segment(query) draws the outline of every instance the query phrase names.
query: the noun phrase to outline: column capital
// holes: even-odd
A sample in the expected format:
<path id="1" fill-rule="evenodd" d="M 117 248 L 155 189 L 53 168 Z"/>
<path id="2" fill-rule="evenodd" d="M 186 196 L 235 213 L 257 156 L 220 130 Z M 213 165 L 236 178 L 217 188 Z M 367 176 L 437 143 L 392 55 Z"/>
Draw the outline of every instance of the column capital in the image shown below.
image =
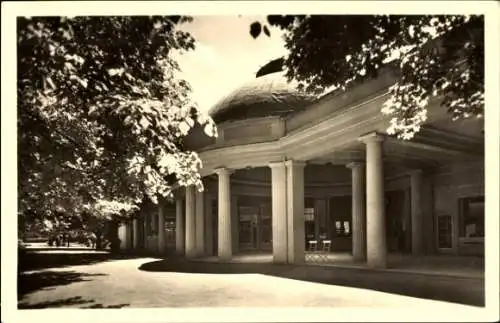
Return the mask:
<path id="1" fill-rule="evenodd" d="M 306 166 L 306 162 L 305 161 L 293 160 L 288 160 L 283 163 L 287 166 L 294 167 L 302 167 L 302 168 Z"/>
<path id="2" fill-rule="evenodd" d="M 267 165 L 272 169 L 273 168 L 285 167 L 286 165 L 286 161 L 279 161 L 275 162 L 271 162 Z"/>
<path id="3" fill-rule="evenodd" d="M 359 169 L 363 167 L 364 167 L 365 163 L 363 162 L 359 162 L 355 161 L 357 162 L 352 162 L 347 164 L 346 166 L 345 164 L 346 168 L 353 169 Z"/>
<path id="4" fill-rule="evenodd" d="M 235 172 L 234 171 L 234 170 L 228 168 L 222 167 L 220 168 L 215 168 L 213 172 L 218 175 L 230 175 Z"/>
<path id="5" fill-rule="evenodd" d="M 384 141 L 385 137 L 385 136 L 376 132 L 374 132 L 362 136 L 357 139 L 361 142 L 362 142 L 366 144 L 372 142 L 380 142 Z"/>

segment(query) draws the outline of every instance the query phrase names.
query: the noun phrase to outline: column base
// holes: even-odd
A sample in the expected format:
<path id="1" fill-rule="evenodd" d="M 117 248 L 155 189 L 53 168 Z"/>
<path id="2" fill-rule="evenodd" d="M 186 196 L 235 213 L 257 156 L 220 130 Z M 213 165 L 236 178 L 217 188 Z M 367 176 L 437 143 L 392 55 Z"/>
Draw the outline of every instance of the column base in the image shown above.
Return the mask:
<path id="1" fill-rule="evenodd" d="M 377 258 L 373 259 L 367 259 L 367 265 L 369 268 L 380 269 L 386 269 L 387 267 L 387 260 L 385 259 L 380 259 Z"/>
<path id="2" fill-rule="evenodd" d="M 367 262 L 367 260 L 366 256 L 362 255 L 353 255 L 353 261 L 357 263 L 363 263 Z"/>
<path id="3" fill-rule="evenodd" d="M 227 262 L 232 260 L 232 256 L 231 255 L 227 256 L 229 255 L 222 255 L 224 256 L 219 255 L 218 257 L 218 261 L 221 262 Z"/>
<path id="4" fill-rule="evenodd" d="M 292 261 L 290 261 L 287 263 L 296 265 L 305 264 L 305 257 L 302 259 L 295 259 Z"/>
<path id="5" fill-rule="evenodd" d="M 277 254 L 273 255 L 273 263 L 278 264 L 287 264 L 288 262 L 287 257 L 285 257 L 281 255 L 275 255 Z"/>

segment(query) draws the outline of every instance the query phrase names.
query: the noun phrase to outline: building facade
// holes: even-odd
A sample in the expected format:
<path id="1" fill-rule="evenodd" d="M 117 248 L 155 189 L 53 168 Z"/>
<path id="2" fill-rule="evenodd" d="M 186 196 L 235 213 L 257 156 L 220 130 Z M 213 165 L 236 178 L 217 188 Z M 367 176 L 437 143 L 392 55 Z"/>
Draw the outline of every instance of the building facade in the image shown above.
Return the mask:
<path id="1" fill-rule="evenodd" d="M 203 163 L 202 173 L 205 189 L 200 193 L 192 187 L 178 190 L 175 204 L 161 203 L 160 207 L 142 210 L 139 216 L 119 229 L 123 249 L 143 248 L 163 253 L 170 248 L 188 258 L 216 255 L 224 261 L 239 253 L 272 253 L 275 263 L 304 263 L 308 249 L 327 241 L 329 252 L 350 252 L 356 261 L 365 261 L 371 267 L 386 267 L 388 253 L 484 255 L 484 119 L 454 121 L 439 105 L 439 100 L 431 101 L 427 121 L 415 138 L 406 142 L 385 134 L 390 120 L 379 111 L 389 95 L 387 90 L 397 79 L 392 69 L 387 69 L 376 78 L 360 83 L 341 93 L 330 93 L 318 99 L 299 93 L 278 73 L 264 75 L 230 94 L 211 109 L 210 114 L 217 124 L 219 135 L 216 139 L 207 137 L 200 128 L 194 128 L 186 140 L 187 147 L 197 151 Z"/>

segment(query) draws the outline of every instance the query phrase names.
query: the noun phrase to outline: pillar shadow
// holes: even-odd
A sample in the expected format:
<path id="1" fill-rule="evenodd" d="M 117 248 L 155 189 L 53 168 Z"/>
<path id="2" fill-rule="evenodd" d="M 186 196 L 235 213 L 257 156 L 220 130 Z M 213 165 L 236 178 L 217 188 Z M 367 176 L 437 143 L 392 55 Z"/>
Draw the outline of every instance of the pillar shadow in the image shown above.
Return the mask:
<path id="1" fill-rule="evenodd" d="M 329 267 L 301 265 L 287 265 L 244 263 L 213 263 L 178 260 L 160 260 L 146 263 L 140 266 L 139 270 L 155 272 L 169 272 L 201 274 L 259 274 L 323 284 L 335 285 L 358 288 L 426 299 L 450 302 L 476 306 L 485 306 L 484 279 L 450 277 L 409 273 L 372 271 L 364 269 Z"/>

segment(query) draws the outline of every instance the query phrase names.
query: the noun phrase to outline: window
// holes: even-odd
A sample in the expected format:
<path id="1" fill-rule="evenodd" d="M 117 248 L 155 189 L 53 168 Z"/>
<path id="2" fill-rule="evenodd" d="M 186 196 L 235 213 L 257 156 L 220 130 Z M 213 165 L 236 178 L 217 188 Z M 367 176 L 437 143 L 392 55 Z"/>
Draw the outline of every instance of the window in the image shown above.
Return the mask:
<path id="1" fill-rule="evenodd" d="M 170 244 L 171 243 L 175 243 L 176 239 L 176 219 L 174 218 L 170 218 L 172 219 L 166 219 L 164 228 L 166 235 L 166 242 Z"/>
<path id="2" fill-rule="evenodd" d="M 466 198 L 459 199 L 460 213 L 460 238 L 475 238 L 480 237 L 484 238 L 484 197 L 470 197 Z"/>
<path id="3" fill-rule="evenodd" d="M 306 198 L 306 204 L 307 204 L 304 210 L 305 224 L 305 235 L 306 241 L 315 239 L 316 231 L 315 224 L 314 219 L 315 221 L 315 210 L 313 206 L 313 201 L 307 200 Z"/>
<path id="4" fill-rule="evenodd" d="M 304 209 L 305 217 L 305 221 L 314 221 L 314 208 L 306 208 Z"/>
<path id="5" fill-rule="evenodd" d="M 350 221 L 344 220 L 336 220 L 335 223 L 335 236 L 343 237 L 344 236 L 346 237 L 351 235 L 351 230 Z"/>
<path id="6" fill-rule="evenodd" d="M 344 221 L 344 233 L 345 235 L 349 235 L 351 233 L 350 229 L 350 225 L 349 221 Z"/>

